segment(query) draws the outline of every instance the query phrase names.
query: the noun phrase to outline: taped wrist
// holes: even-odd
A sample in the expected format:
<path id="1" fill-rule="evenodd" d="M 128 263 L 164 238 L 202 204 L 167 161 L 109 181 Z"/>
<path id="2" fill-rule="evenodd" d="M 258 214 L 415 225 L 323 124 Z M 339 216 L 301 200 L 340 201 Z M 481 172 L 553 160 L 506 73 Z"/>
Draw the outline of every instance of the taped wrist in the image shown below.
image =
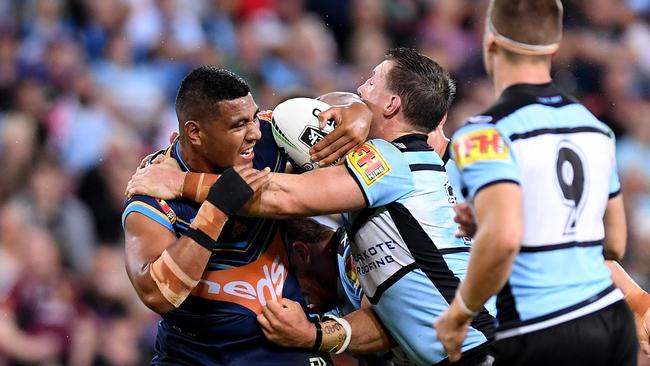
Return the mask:
<path id="1" fill-rule="evenodd" d="M 187 297 L 199 281 L 193 279 L 176 263 L 166 249 L 158 259 L 151 264 L 149 273 L 161 293 L 166 300 L 175 307 L 178 308 Z"/>
<path id="2" fill-rule="evenodd" d="M 223 172 L 217 181 L 211 187 L 206 200 L 223 212 L 226 216 L 230 217 L 242 208 L 255 193 L 245 180 L 233 169 L 229 168 Z"/>
<path id="3" fill-rule="evenodd" d="M 188 172 L 185 176 L 181 193 L 181 197 L 193 200 L 194 202 L 201 203 L 206 200 L 209 191 L 212 186 L 217 180 L 218 176 L 214 174 Z"/>
<path id="4" fill-rule="evenodd" d="M 320 349 L 321 351 L 330 352 L 334 352 L 337 354 L 341 354 L 347 349 L 350 343 L 352 335 L 352 330 L 348 321 L 342 318 L 330 315 L 323 316 L 322 326 L 326 329 L 325 332 L 328 336 L 323 338 Z"/>

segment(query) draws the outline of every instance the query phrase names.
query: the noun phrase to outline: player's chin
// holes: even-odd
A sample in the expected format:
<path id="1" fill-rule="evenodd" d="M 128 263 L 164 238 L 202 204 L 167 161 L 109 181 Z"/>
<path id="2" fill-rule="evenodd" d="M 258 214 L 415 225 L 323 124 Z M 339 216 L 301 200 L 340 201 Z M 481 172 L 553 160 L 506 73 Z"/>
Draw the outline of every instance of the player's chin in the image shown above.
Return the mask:
<path id="1" fill-rule="evenodd" d="M 234 166 L 238 166 L 248 168 L 253 167 L 253 163 L 252 159 L 246 159 L 239 157 L 234 161 L 236 162 L 234 165 Z"/>

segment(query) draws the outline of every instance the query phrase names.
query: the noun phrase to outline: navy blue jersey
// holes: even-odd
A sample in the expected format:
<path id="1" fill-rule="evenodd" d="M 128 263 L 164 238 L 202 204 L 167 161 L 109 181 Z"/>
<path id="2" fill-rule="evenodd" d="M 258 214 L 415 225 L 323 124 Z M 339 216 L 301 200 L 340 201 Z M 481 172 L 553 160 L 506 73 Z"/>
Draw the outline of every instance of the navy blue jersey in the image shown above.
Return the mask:
<path id="1" fill-rule="evenodd" d="M 267 300 L 278 300 L 284 297 L 304 304 L 297 281 L 288 271 L 287 257 L 276 220 L 234 216 L 225 224 L 199 283 L 180 307 L 164 315 L 158 330 L 156 345 L 157 354 L 153 361 L 157 364 L 178 363 L 197 365 L 241 365 L 245 364 L 268 365 L 325 365 L 325 358 L 313 352 L 279 347 L 266 340 L 255 318 Z M 126 202 L 122 219 L 123 223 L 131 212 L 141 213 L 180 237 L 185 233 L 201 205 L 183 198 L 165 201 L 154 197 L 140 195 L 133 197 Z M 273 139 L 270 124 L 267 120 L 260 118 L 261 139 L 255 144 L 253 166 L 257 169 L 270 168 L 275 172 L 284 172 L 287 160 L 277 147 Z M 176 159 L 184 172 L 189 170 L 178 150 L 178 140 L 160 153 Z"/>

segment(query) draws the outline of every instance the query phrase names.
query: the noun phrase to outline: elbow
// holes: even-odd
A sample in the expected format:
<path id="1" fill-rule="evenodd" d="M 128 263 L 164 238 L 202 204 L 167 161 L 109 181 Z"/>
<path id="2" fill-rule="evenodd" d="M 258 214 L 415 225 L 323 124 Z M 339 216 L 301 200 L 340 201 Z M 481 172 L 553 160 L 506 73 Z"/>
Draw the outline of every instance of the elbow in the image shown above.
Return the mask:
<path id="1" fill-rule="evenodd" d="M 606 231 L 605 238 L 603 244 L 603 254 L 605 259 L 616 261 L 621 261 L 625 254 L 626 250 L 627 234 L 625 231 L 619 232 L 617 236 L 612 235 Z"/>
<path id="2" fill-rule="evenodd" d="M 161 295 L 159 291 L 155 290 L 153 291 L 148 291 L 147 293 L 143 293 L 139 296 L 144 305 L 153 311 L 161 315 L 165 315 L 176 308 L 171 304 Z"/>
<path id="3" fill-rule="evenodd" d="M 127 259 L 126 267 L 127 269 L 127 274 L 132 285 L 141 302 L 148 308 L 157 313 L 163 315 L 169 312 L 175 308 L 162 294 L 160 290 L 150 275 L 150 263 L 148 263 L 141 265 L 131 262 Z"/>
<path id="4" fill-rule="evenodd" d="M 624 246 L 620 248 L 604 248 L 603 251 L 604 258 L 607 260 L 617 261 L 618 262 L 622 260 L 625 254 L 625 248 Z"/>
<path id="5" fill-rule="evenodd" d="M 513 258 L 518 254 L 523 238 L 523 228 L 509 227 L 511 228 L 500 230 L 490 235 L 491 239 L 488 239 L 492 242 L 496 252 L 500 253 L 503 260 L 509 260 Z"/>
<path id="6" fill-rule="evenodd" d="M 149 278 L 148 271 L 143 271 L 137 281 L 132 279 L 133 286 L 139 298 L 144 305 L 151 310 L 161 315 L 163 315 L 169 312 L 175 308 L 162 294 L 154 281 Z"/>

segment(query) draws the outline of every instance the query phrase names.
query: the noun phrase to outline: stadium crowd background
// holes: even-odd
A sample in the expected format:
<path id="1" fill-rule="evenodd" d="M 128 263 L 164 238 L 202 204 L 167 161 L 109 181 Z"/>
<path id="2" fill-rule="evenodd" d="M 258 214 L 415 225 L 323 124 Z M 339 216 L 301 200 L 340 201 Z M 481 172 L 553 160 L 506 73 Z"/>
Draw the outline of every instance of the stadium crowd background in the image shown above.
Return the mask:
<path id="1" fill-rule="evenodd" d="M 457 79 L 459 93 L 450 114 L 446 132 L 450 135 L 464 119 L 486 107 L 495 98 L 482 66 L 481 46 L 486 0 L 85 0 L 1 0 L 0 9 L 0 251 L 0 365 L 9 364 L 8 349 L 20 359 L 50 359 L 53 354 L 66 353 L 74 365 L 137 365 L 149 362 L 157 317 L 137 300 L 124 271 L 121 214 L 125 185 L 144 154 L 166 146 L 169 133 L 177 128 L 173 104 L 179 82 L 186 73 L 200 64 L 217 64 L 241 74 L 251 85 L 260 108 L 270 108 L 289 95 L 313 96 L 333 90 L 355 91 L 390 46 L 414 46 L 437 61 Z M 565 36 L 555 64 L 554 81 L 573 94 L 617 133 L 619 166 L 628 213 L 630 239 L 624 267 L 648 290 L 650 283 L 650 0 L 565 0 Z"/>

